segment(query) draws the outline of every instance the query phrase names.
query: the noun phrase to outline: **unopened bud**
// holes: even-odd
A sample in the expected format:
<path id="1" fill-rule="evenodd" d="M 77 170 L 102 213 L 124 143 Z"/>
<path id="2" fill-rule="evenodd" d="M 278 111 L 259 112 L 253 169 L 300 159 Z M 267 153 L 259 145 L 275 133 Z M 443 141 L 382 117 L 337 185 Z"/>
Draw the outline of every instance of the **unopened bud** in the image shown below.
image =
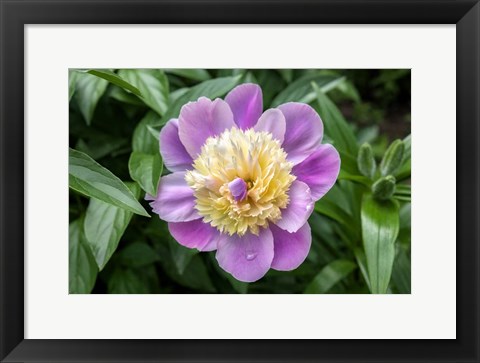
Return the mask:
<path id="1" fill-rule="evenodd" d="M 390 146 L 385 153 L 380 165 L 380 171 L 382 176 L 391 175 L 393 174 L 400 168 L 402 161 L 404 149 L 404 143 L 400 140 L 395 140 Z"/>
<path id="2" fill-rule="evenodd" d="M 364 143 L 360 148 L 358 153 L 357 162 L 358 168 L 361 174 L 366 177 L 372 179 L 375 173 L 376 169 L 376 162 L 374 158 L 373 151 L 369 143 Z"/>
<path id="3" fill-rule="evenodd" d="M 374 198 L 380 200 L 386 200 L 392 197 L 395 192 L 396 186 L 396 180 L 393 176 L 389 175 L 382 178 L 375 182 L 372 186 L 372 193 Z"/>

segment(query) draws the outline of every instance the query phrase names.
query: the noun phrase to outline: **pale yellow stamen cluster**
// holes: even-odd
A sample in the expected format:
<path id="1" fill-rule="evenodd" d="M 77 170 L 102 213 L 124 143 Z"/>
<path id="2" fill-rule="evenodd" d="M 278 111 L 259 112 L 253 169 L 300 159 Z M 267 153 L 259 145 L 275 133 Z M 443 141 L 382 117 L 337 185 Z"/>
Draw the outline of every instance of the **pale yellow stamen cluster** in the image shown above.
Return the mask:
<path id="1" fill-rule="evenodd" d="M 289 200 L 288 191 L 295 178 L 291 173 L 293 164 L 286 160 L 286 154 L 280 145 L 279 141 L 273 138 L 271 134 L 266 132 L 257 132 L 251 129 L 245 131 L 233 128 L 215 137 L 208 138 L 202 148 L 201 153 L 194 162 L 194 169 L 186 173 L 186 180 L 189 186 L 193 189 L 196 200 L 196 208 L 204 220 L 222 232 L 242 235 L 249 231 L 257 235 L 260 227 L 267 227 L 269 222 L 274 222 L 281 218 L 281 209 L 287 207 Z M 245 199 L 236 202 L 229 189 L 228 184 L 237 178 L 241 178 L 246 182 L 248 191 Z"/>

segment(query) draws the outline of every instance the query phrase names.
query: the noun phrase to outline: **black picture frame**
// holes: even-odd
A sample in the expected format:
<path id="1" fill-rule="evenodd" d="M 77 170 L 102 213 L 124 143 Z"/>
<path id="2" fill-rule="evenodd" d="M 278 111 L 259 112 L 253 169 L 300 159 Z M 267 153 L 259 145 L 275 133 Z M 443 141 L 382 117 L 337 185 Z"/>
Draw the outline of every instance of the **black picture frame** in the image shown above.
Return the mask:
<path id="1" fill-rule="evenodd" d="M 480 6 L 477 0 L 440 0 L 436 1 L 406 0 L 328 0 L 324 1 L 290 0 L 270 1 L 262 0 L 226 1 L 204 0 L 142 0 L 138 1 L 104 0 L 91 1 L 85 0 L 0 0 L 1 27 L 0 122 L 0 254 L 1 289 L 0 294 L 0 358 L 2 362 L 154 362 L 178 361 L 187 362 L 317 362 L 479 362 L 479 206 L 480 44 Z M 24 339 L 24 76 L 24 25 L 29 24 L 205 24 L 209 23 L 266 24 L 456 24 L 457 110 L 456 126 L 457 230 L 457 339 L 453 340 L 28 340 Z"/>

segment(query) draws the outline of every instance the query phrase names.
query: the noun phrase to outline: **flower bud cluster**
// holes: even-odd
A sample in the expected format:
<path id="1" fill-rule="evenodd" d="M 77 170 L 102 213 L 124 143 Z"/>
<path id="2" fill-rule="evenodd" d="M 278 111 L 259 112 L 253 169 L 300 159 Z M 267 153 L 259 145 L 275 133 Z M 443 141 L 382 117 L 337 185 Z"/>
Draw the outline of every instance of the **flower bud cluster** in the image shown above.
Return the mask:
<path id="1" fill-rule="evenodd" d="M 404 151 L 404 143 L 400 140 L 395 140 L 386 151 L 382 159 L 378 168 L 375 160 L 373 151 L 371 146 L 367 142 L 360 147 L 357 159 L 357 165 L 361 174 L 373 182 L 371 189 L 373 197 L 378 200 L 385 200 L 389 199 L 394 195 L 396 188 L 396 178 L 394 177 L 395 173 L 399 170 L 402 164 Z"/>

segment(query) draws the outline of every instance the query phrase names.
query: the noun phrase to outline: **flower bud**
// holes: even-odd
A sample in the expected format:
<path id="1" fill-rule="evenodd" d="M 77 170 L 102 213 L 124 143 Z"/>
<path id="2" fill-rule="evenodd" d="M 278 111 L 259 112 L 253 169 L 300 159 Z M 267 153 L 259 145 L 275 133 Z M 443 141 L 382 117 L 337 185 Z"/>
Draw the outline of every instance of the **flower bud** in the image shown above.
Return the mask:
<path id="1" fill-rule="evenodd" d="M 358 168 L 361 174 L 366 177 L 372 179 L 375 173 L 376 169 L 376 162 L 373 155 L 373 151 L 369 143 L 364 143 L 360 148 L 358 153 L 357 162 Z"/>
<path id="2" fill-rule="evenodd" d="M 400 168 L 402 162 L 404 149 L 404 143 L 400 140 L 395 140 L 390 146 L 385 153 L 380 165 L 380 171 L 382 176 L 393 174 Z"/>
<path id="3" fill-rule="evenodd" d="M 395 192 L 396 186 L 396 180 L 394 176 L 388 175 L 388 176 L 381 178 L 375 182 L 372 186 L 372 193 L 374 198 L 380 200 L 386 200 L 393 196 Z"/>

